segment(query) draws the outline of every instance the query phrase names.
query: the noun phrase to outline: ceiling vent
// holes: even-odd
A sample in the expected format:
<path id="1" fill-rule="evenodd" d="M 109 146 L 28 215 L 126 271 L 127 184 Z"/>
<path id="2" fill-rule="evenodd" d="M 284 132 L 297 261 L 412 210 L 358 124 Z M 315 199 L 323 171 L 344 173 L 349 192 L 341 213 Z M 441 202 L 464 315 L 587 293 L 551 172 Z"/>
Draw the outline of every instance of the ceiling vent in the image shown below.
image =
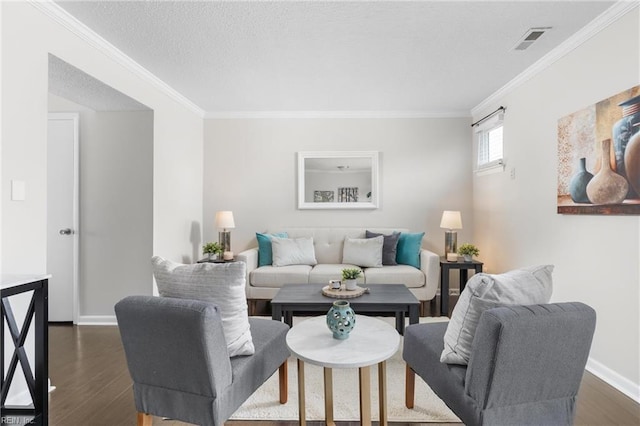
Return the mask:
<path id="1" fill-rule="evenodd" d="M 545 32 L 551 29 L 551 27 L 537 27 L 535 28 L 530 28 L 524 35 L 516 44 L 513 50 L 519 51 L 523 51 L 530 47 L 533 43 L 539 39 Z"/>

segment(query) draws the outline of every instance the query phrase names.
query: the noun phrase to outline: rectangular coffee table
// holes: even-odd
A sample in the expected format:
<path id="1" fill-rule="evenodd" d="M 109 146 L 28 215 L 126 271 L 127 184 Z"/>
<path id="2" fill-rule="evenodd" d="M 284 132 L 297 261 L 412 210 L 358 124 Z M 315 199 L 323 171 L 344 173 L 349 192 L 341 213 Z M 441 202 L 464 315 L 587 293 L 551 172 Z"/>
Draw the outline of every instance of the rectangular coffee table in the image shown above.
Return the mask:
<path id="1" fill-rule="evenodd" d="M 387 316 L 395 316 L 396 322 L 396 329 L 401 335 L 404 331 L 405 318 L 409 317 L 410 324 L 418 323 L 420 302 L 409 290 L 404 284 L 375 284 L 369 286 L 370 292 L 358 297 L 346 299 L 357 314 Z M 294 313 L 326 313 L 331 307 L 334 301 L 339 300 L 322 294 L 322 288 L 327 284 L 285 284 L 271 300 L 272 319 L 281 321 L 283 317 L 285 322 L 291 327 Z"/>

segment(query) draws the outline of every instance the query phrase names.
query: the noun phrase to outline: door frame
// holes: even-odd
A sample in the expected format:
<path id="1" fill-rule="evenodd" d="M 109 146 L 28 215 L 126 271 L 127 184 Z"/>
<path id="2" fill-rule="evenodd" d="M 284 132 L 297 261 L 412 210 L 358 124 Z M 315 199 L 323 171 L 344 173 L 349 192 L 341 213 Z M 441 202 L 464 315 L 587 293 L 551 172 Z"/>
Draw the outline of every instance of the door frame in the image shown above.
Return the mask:
<path id="1" fill-rule="evenodd" d="M 79 113 L 64 113 L 50 112 L 48 115 L 48 120 L 69 120 L 73 121 L 74 134 L 73 153 L 73 199 L 72 226 L 73 232 L 72 236 L 73 254 L 73 281 L 72 285 L 73 289 L 73 324 L 77 324 L 79 315 L 79 171 Z M 49 148 L 47 143 L 47 149 Z"/>

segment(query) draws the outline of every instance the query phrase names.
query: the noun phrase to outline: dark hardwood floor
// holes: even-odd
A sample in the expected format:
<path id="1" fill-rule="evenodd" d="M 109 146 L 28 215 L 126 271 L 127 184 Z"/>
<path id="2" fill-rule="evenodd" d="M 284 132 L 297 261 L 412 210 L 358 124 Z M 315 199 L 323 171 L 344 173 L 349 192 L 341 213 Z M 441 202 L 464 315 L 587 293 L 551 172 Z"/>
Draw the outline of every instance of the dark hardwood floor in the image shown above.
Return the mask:
<path id="1" fill-rule="evenodd" d="M 107 426 L 136 425 L 136 414 L 128 371 L 117 327 L 95 326 L 50 325 L 49 367 L 52 383 L 57 389 L 50 394 L 50 426 Z M 640 425 L 640 405 L 586 371 L 578 398 L 576 425 Z M 228 426 L 288 426 L 298 422 L 249 421 L 230 421 Z M 173 426 L 183 426 L 185 423 L 154 418 L 154 425 Z M 340 426 L 356 426 L 357 422 L 339 422 Z M 324 422 L 309 422 L 315 426 Z M 398 426 L 404 423 L 392 423 Z M 428 423 L 433 426 L 438 424 Z"/>

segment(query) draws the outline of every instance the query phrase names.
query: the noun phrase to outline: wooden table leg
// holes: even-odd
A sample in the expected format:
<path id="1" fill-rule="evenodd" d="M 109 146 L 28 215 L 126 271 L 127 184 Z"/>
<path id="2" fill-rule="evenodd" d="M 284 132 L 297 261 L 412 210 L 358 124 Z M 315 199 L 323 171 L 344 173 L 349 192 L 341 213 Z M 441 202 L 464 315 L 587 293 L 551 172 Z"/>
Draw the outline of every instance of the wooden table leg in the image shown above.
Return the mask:
<path id="1" fill-rule="evenodd" d="M 386 371 L 386 361 L 383 361 L 378 364 L 378 373 L 379 401 L 379 426 L 388 426 L 387 415 L 387 395 L 386 390 L 387 386 Z"/>
<path id="2" fill-rule="evenodd" d="M 325 421 L 327 426 L 335 426 L 334 416 L 333 411 L 333 390 L 332 373 L 332 369 L 325 367 L 324 370 L 324 375 L 325 409 Z"/>
<path id="3" fill-rule="evenodd" d="M 407 408 L 412 409 L 414 408 L 415 379 L 415 372 L 406 364 L 405 387 L 405 404 Z"/>
<path id="4" fill-rule="evenodd" d="M 370 366 L 364 367 L 359 367 L 360 405 L 360 410 L 361 426 L 371 426 L 371 397 L 370 374 Z"/>
<path id="5" fill-rule="evenodd" d="M 299 422 L 300 426 L 306 426 L 305 398 L 304 370 L 304 362 L 298 358 L 297 362 L 298 370 L 298 383 L 299 417 Z"/>
<path id="6" fill-rule="evenodd" d="M 441 289 L 441 303 L 440 316 L 448 316 L 449 289 L 449 268 L 441 267 L 440 273 Z"/>
<path id="7" fill-rule="evenodd" d="M 279 368 L 279 397 L 280 395 L 279 402 L 282 404 L 286 404 L 288 397 L 288 362 L 286 359 Z"/>

